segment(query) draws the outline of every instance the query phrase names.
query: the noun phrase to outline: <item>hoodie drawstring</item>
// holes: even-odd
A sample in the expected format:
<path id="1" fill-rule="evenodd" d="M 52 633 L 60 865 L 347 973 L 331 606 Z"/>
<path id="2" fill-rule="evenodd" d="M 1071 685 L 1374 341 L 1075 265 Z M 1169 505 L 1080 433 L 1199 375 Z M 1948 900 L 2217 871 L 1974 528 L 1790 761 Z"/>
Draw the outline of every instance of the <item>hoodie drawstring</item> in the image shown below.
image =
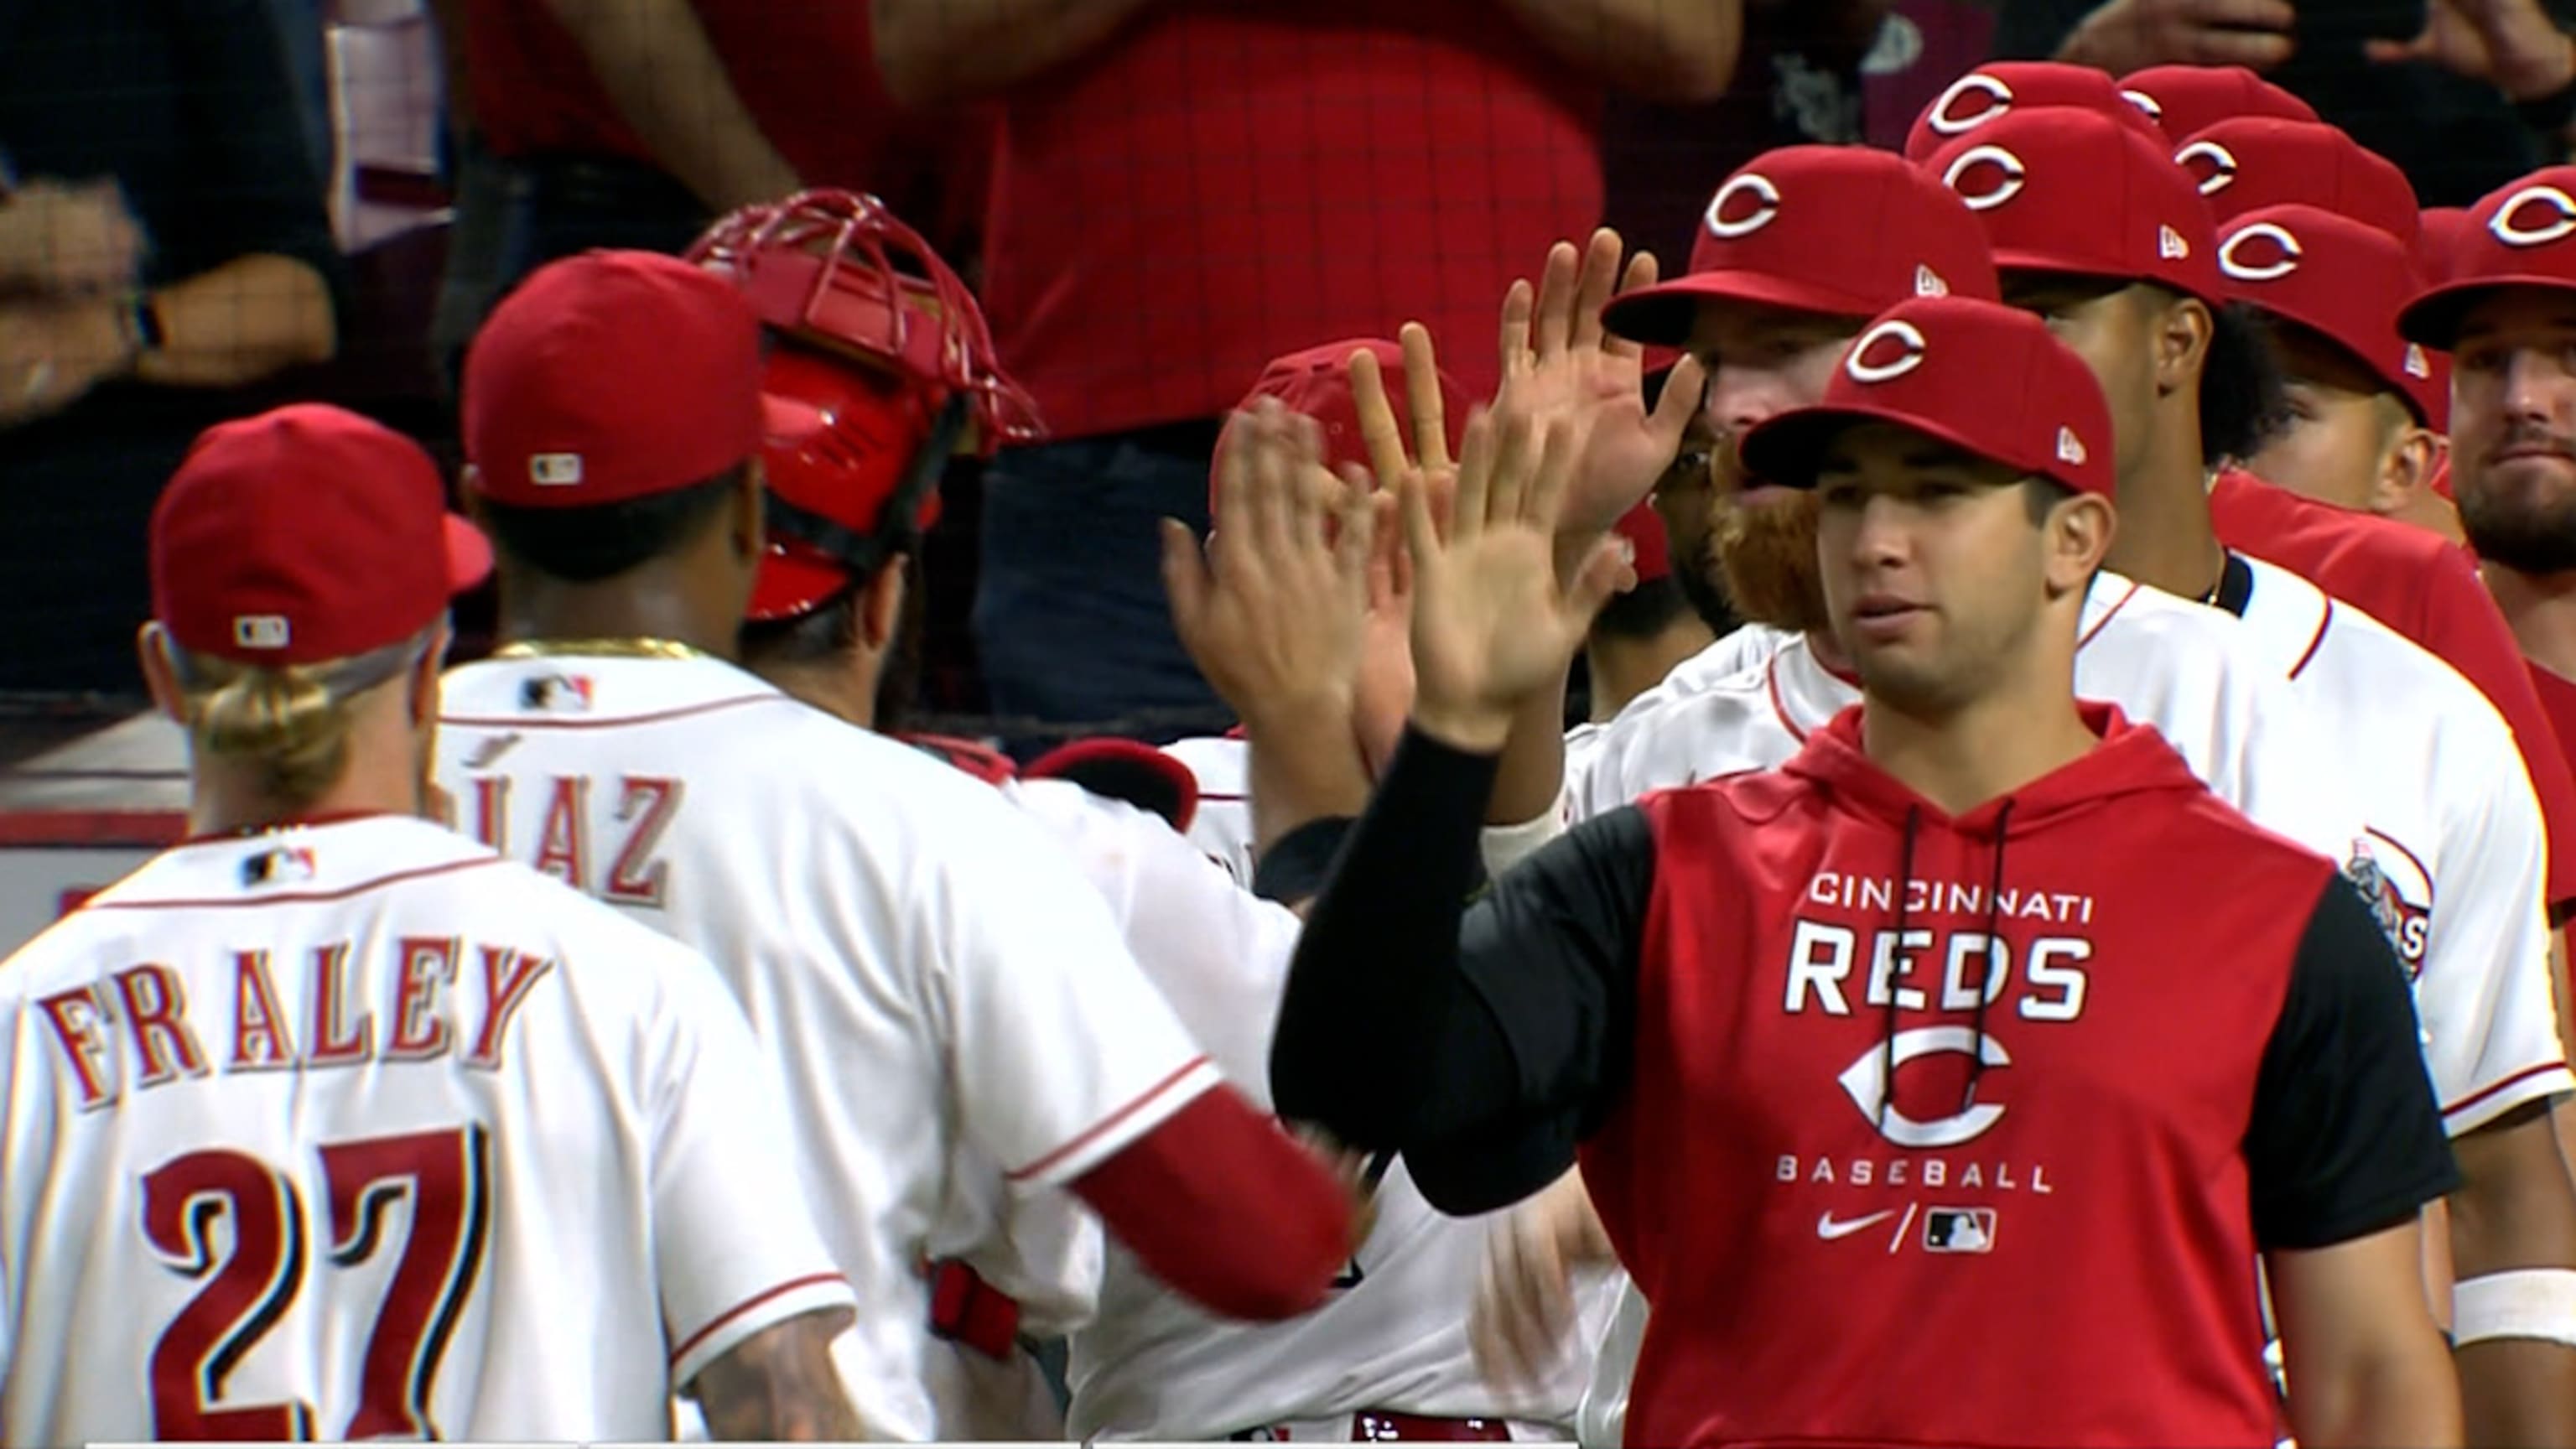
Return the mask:
<path id="1" fill-rule="evenodd" d="M 2008 796 L 2001 804 L 1996 817 L 1993 861 L 1986 901 L 1987 908 L 1984 932 L 1988 943 L 1984 978 L 1980 980 L 1973 1026 L 1974 1043 L 1969 1074 L 1961 1103 L 1962 1112 L 1974 1105 L 1980 1079 L 1986 1068 L 1983 1052 L 1990 1003 L 1996 993 L 1991 979 L 2002 947 L 1999 939 L 2000 911 L 1999 897 L 2005 871 L 2005 856 L 2009 819 L 2015 802 Z"/>
<path id="2" fill-rule="evenodd" d="M 1896 1081 L 1895 1038 L 1899 1030 L 1898 999 L 1903 986 L 1894 967 L 1904 962 L 1915 854 L 1922 814 L 1920 805 L 1909 805 L 1901 839 L 1895 935 L 1890 954 L 1891 970 L 1882 1009 L 1882 1083 L 1876 1127 L 1884 1134 L 1887 1112 L 1892 1108 Z"/>

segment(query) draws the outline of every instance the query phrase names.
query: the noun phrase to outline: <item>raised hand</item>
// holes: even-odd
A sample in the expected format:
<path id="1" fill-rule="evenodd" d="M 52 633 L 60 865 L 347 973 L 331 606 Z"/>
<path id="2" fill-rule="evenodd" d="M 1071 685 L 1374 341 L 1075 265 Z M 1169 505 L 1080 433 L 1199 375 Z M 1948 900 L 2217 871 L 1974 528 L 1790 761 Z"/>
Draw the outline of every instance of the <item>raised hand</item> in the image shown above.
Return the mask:
<path id="1" fill-rule="evenodd" d="M 1569 1358 L 1579 1329 L 1574 1277 L 1578 1270 L 1603 1268 L 1615 1263 L 1615 1255 L 1578 1172 L 1570 1171 L 1541 1193 L 1512 1209 L 1489 1229 L 1483 1272 L 1469 1321 L 1471 1351 L 1486 1382 L 1508 1393 L 1539 1387 L 1550 1373 Z"/>
<path id="2" fill-rule="evenodd" d="M 1509 736 L 1515 710 L 1529 695 L 1555 686 L 1600 608 L 1628 576 L 1617 540 L 1594 542 L 1559 581 L 1555 527 L 1575 463 L 1576 431 L 1480 411 L 1469 423 L 1462 443 L 1452 520 L 1445 540 L 1436 525 L 1430 483 L 1419 469 L 1401 483 L 1404 522 L 1413 570 L 1412 652 L 1417 680 L 1415 726 L 1454 747 L 1486 753 L 1499 751 Z"/>
<path id="3" fill-rule="evenodd" d="M 1502 388 L 1495 405 L 1498 413 L 1575 431 L 1579 462 L 1564 498 L 1559 532 L 1579 536 L 1601 532 L 1647 494 L 1679 449 L 1682 433 L 1703 391 L 1704 373 L 1696 359 L 1681 359 L 1654 410 L 1645 405 L 1642 347 L 1607 333 L 1600 313 L 1612 297 L 1653 285 L 1659 274 L 1653 254 L 1640 251 L 1619 274 L 1623 243 L 1615 230 L 1596 230 L 1583 251 L 1564 241 L 1552 248 L 1537 287 L 1524 280 L 1514 282 L 1503 303 L 1500 342 Z"/>
<path id="4" fill-rule="evenodd" d="M 1302 724 L 1336 714 L 1347 723 L 1358 669 L 1374 518 L 1363 480 L 1338 479 L 1321 464 L 1321 442 L 1313 422 L 1265 397 L 1253 412 L 1236 414 L 1218 465 L 1216 528 L 1204 551 L 1177 520 L 1164 521 L 1163 570 L 1177 633 L 1206 678 L 1249 727 L 1292 716 Z"/>

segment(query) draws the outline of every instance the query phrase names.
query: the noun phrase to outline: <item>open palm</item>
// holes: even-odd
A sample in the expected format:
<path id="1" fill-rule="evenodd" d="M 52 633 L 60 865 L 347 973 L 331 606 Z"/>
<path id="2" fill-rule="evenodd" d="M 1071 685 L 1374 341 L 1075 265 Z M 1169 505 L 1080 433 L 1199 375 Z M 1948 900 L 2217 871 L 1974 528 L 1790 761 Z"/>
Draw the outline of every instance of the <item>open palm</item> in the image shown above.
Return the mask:
<path id="1" fill-rule="evenodd" d="M 1554 527 L 1575 462 L 1576 430 L 1480 412 L 1469 424 L 1462 445 L 1453 518 L 1445 541 L 1433 521 L 1429 484 L 1418 469 L 1403 481 L 1405 523 L 1414 576 L 1412 648 L 1418 690 L 1415 717 L 1421 727 L 1463 749 L 1495 750 L 1507 739 L 1514 711 L 1531 693 L 1553 686 L 1584 639 L 1594 616 L 1622 581 L 1623 565 L 1616 543 L 1605 539 L 1588 553 L 1568 583 L 1559 584 Z"/>
<path id="2" fill-rule="evenodd" d="M 1659 276 L 1653 254 L 1639 251 L 1620 277 L 1621 240 L 1615 231 L 1601 229 L 1580 253 L 1568 242 L 1553 247 L 1536 289 L 1525 280 L 1513 283 L 1503 305 L 1500 347 L 1502 388 L 1495 407 L 1504 415 L 1574 432 L 1575 462 L 1557 525 L 1566 534 L 1600 532 L 1647 495 L 1675 455 L 1701 389 L 1700 364 L 1683 358 L 1656 409 L 1645 405 L 1643 349 L 1604 330 L 1601 312 L 1615 294 L 1652 286 Z"/>

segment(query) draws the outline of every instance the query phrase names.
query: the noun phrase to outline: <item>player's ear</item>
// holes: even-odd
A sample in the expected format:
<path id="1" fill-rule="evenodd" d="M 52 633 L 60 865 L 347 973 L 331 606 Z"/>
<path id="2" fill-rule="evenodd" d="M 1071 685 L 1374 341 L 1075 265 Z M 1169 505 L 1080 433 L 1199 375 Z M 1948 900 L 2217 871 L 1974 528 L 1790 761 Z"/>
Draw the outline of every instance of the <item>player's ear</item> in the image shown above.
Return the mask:
<path id="1" fill-rule="evenodd" d="M 2052 598 L 2084 590 L 2102 566 L 2117 529 L 2116 511 L 2109 500 L 2093 494 L 2064 493 L 2049 509 L 2043 527 L 2044 569 Z M 2039 488 L 2050 486 L 2033 480 L 2024 486 Z"/>
<path id="2" fill-rule="evenodd" d="M 2159 396 L 2177 392 L 2197 392 L 2217 325 L 2208 304 L 2189 296 L 2168 296 L 2155 289 L 2141 287 L 2138 295 L 2163 304 L 2151 312 L 2156 362 L 2156 383 Z"/>
<path id="3" fill-rule="evenodd" d="M 2385 515 L 2398 514 L 2416 503 L 2420 495 L 2429 491 L 2432 477 L 2444 451 L 2439 437 L 2428 430 L 2412 424 L 2411 420 L 2397 429 L 2381 460 L 2379 474 L 2373 481 L 2369 502 L 2370 511 Z"/>
<path id="4" fill-rule="evenodd" d="M 861 641 L 872 654 L 881 654 L 891 648 L 899 628 L 906 591 L 907 555 L 891 554 L 861 591 L 859 600 Z"/>
<path id="5" fill-rule="evenodd" d="M 168 718 L 185 724 L 184 692 L 179 685 L 176 667 L 170 652 L 173 646 L 163 626 L 156 621 L 148 621 L 139 628 L 137 636 L 138 658 L 150 698 L 157 709 Z"/>

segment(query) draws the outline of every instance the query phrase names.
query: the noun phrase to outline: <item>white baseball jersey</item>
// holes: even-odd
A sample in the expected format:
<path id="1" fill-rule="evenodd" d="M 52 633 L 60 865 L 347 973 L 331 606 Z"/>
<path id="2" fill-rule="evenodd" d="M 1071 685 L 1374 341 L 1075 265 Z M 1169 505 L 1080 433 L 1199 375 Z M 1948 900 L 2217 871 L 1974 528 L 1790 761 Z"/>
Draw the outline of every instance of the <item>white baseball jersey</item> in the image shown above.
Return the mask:
<path id="1" fill-rule="evenodd" d="M 1376 1221 L 1326 1306 L 1287 1323 L 1249 1324 L 1216 1319 L 1170 1292 L 1120 1249 L 1111 1248 L 1097 1316 L 1073 1337 L 1069 1427 L 1076 1436 L 1164 1441 L 1215 1440 L 1240 1431 L 1380 1409 L 1438 1417 L 1481 1417 L 1568 1425 L 1590 1369 L 1588 1353 L 1574 1355 L 1548 1383 L 1514 1395 L 1486 1385 L 1473 1362 L 1465 1322 L 1479 1278 L 1489 1220 L 1445 1218 L 1424 1200 L 1398 1160 L 1375 1191 Z M 1202 780 L 1202 807 L 1186 841 L 1157 817 L 1053 781 L 1018 785 L 1024 803 L 1058 833 L 1122 922 L 1139 963 L 1229 1079 L 1249 1098 L 1268 1108 L 1268 1053 L 1300 924 L 1293 912 L 1239 889 L 1208 858 L 1250 860 L 1249 813 L 1237 799 L 1211 821 L 1205 791 L 1240 797 L 1246 746 L 1237 739 L 1205 739 L 1172 746 L 1172 754 L 1217 776 Z M 1585 1345 L 1607 1324 L 1617 1279 L 1603 1274 L 1585 1285 Z"/>
<path id="2" fill-rule="evenodd" d="M 961 1195 L 997 1166 L 1012 1185 L 1059 1185 L 1080 1177 L 1216 1085 L 1218 1076 L 1134 965 L 1103 905 L 1052 844 L 995 790 L 912 748 L 849 726 L 718 660 L 559 657 L 482 661 L 449 674 L 438 778 L 465 830 L 707 952 L 744 1004 L 792 1112 L 792 1132 L 809 1202 L 861 1303 L 856 1397 L 871 1424 L 899 1437 L 932 1438 L 940 1424 L 931 1381 L 956 1348 L 929 1335 L 924 1261 L 942 1250 Z"/>
<path id="3" fill-rule="evenodd" d="M 1250 802 L 1248 741 L 1238 735 L 1189 738 L 1164 747 L 1164 752 L 1190 769 L 1199 786 L 1198 804 L 1185 838 L 1224 868 L 1241 889 L 1252 890 L 1255 864 L 1254 835 Z"/>
<path id="4" fill-rule="evenodd" d="M 11 1445 L 191 1438 L 633 1440 L 667 1437 L 671 1391 L 758 1330 L 853 1298 L 803 1208 L 776 1098 L 742 1014 L 703 958 L 427 821 L 379 816 L 177 846 L 25 946 L 1 971 L 8 1177 L 0 1193 L 0 1417 Z"/>
<path id="5" fill-rule="evenodd" d="M 2240 629 L 2334 731 L 2368 827 L 2348 865 L 2413 976 L 2431 1074 L 2450 1134 L 2461 1136 L 2517 1106 L 2576 1088 L 2556 1028 L 2546 908 L 2547 838 L 2533 787 L 2509 727 L 2480 691 L 2444 662 L 2352 605 L 2332 599 L 2300 575 L 2248 557 L 2253 583 L 2240 615 Z"/>

